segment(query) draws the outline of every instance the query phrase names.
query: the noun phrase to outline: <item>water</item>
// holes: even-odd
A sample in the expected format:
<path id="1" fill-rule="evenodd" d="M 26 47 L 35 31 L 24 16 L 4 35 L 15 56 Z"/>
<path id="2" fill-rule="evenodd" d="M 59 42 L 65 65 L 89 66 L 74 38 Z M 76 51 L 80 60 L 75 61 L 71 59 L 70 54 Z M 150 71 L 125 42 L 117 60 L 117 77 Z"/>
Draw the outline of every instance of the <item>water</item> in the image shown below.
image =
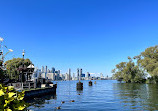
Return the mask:
<path id="1" fill-rule="evenodd" d="M 56 107 L 61 106 L 61 110 L 67 111 L 71 110 L 76 111 L 105 111 L 113 110 L 120 111 L 139 110 L 143 111 L 148 110 L 152 111 L 153 110 L 158 110 L 158 85 L 154 84 L 136 84 L 120 83 L 114 80 L 97 80 L 95 85 L 93 80 L 93 86 L 88 86 L 88 81 L 82 81 L 83 83 L 83 91 L 77 91 L 76 88 L 76 83 L 79 81 L 61 81 L 57 82 L 57 92 L 55 96 L 52 95 L 44 96 L 41 98 L 34 101 L 37 101 L 33 103 L 28 109 L 36 111 L 48 111 L 57 110 Z M 61 105 L 61 101 L 65 101 L 65 103 Z M 75 102 L 70 102 L 71 100 L 75 100 Z"/>

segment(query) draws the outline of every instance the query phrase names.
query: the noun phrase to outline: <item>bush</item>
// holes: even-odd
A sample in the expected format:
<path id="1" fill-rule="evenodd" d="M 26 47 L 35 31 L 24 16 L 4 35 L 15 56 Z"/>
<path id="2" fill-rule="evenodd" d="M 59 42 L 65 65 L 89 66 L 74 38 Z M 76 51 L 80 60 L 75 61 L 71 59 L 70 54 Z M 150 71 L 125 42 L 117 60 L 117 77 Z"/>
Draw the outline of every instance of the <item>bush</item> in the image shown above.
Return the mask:
<path id="1" fill-rule="evenodd" d="M 24 93 L 26 92 L 22 91 L 24 92 L 17 92 L 14 88 L 13 86 L 3 87 L 1 83 L 0 86 L 0 111 L 13 111 L 11 110 L 15 111 L 24 110 L 28 105 L 24 102 L 23 98 L 24 100 Z"/>

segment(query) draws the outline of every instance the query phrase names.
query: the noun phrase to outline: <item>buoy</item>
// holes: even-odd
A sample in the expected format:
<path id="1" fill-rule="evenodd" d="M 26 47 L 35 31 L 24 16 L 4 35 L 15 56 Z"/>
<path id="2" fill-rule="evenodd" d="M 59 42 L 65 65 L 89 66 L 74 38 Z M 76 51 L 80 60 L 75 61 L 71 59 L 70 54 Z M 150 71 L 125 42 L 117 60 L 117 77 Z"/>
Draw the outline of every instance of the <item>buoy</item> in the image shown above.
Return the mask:
<path id="1" fill-rule="evenodd" d="M 66 102 L 64 101 L 61 102 L 62 104 Z"/>
<path id="2" fill-rule="evenodd" d="M 83 83 L 80 82 L 80 80 L 77 84 L 77 90 L 83 90 Z"/>
<path id="3" fill-rule="evenodd" d="M 56 109 L 61 109 L 60 105 L 59 107 L 56 107 Z"/>
<path id="4" fill-rule="evenodd" d="M 92 86 L 92 81 L 89 81 L 89 86 Z"/>
<path id="5" fill-rule="evenodd" d="M 71 100 L 70 102 L 75 102 L 75 100 Z"/>

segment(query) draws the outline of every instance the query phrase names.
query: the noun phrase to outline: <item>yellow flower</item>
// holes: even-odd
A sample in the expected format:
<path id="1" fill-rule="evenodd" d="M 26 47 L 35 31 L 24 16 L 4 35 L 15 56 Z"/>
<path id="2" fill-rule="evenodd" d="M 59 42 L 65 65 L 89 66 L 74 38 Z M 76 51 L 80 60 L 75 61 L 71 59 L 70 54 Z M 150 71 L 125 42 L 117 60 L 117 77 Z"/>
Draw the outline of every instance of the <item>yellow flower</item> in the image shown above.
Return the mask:
<path id="1" fill-rule="evenodd" d="M 24 106 L 20 106 L 19 105 L 18 110 L 22 110 L 26 108 Z"/>
<path id="2" fill-rule="evenodd" d="M 24 97 L 18 97 L 18 100 L 23 100 Z"/>
<path id="3" fill-rule="evenodd" d="M 16 94 L 17 93 L 9 92 L 8 94 L 9 98 L 10 98 Z"/>
<path id="4" fill-rule="evenodd" d="M 12 111 L 12 110 L 8 108 L 3 111 Z"/>
<path id="5" fill-rule="evenodd" d="M 1 89 L 0 91 L 0 96 L 3 96 L 4 94 L 4 93 Z"/>
<path id="6" fill-rule="evenodd" d="M 8 86 L 8 90 L 10 91 L 14 89 L 14 86 Z"/>

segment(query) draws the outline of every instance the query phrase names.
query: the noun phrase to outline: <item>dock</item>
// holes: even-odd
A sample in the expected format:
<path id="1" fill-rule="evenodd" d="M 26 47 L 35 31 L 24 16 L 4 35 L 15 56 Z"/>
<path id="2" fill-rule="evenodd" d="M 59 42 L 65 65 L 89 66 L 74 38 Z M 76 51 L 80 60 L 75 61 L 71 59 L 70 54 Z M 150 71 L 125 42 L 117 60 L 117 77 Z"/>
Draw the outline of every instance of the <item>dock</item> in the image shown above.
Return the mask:
<path id="1" fill-rule="evenodd" d="M 32 99 L 32 97 L 36 97 L 48 94 L 56 94 L 56 92 L 57 84 L 55 84 L 51 87 L 39 88 L 27 90 L 25 90 L 25 94 L 24 99 L 27 99 L 31 97 Z"/>

